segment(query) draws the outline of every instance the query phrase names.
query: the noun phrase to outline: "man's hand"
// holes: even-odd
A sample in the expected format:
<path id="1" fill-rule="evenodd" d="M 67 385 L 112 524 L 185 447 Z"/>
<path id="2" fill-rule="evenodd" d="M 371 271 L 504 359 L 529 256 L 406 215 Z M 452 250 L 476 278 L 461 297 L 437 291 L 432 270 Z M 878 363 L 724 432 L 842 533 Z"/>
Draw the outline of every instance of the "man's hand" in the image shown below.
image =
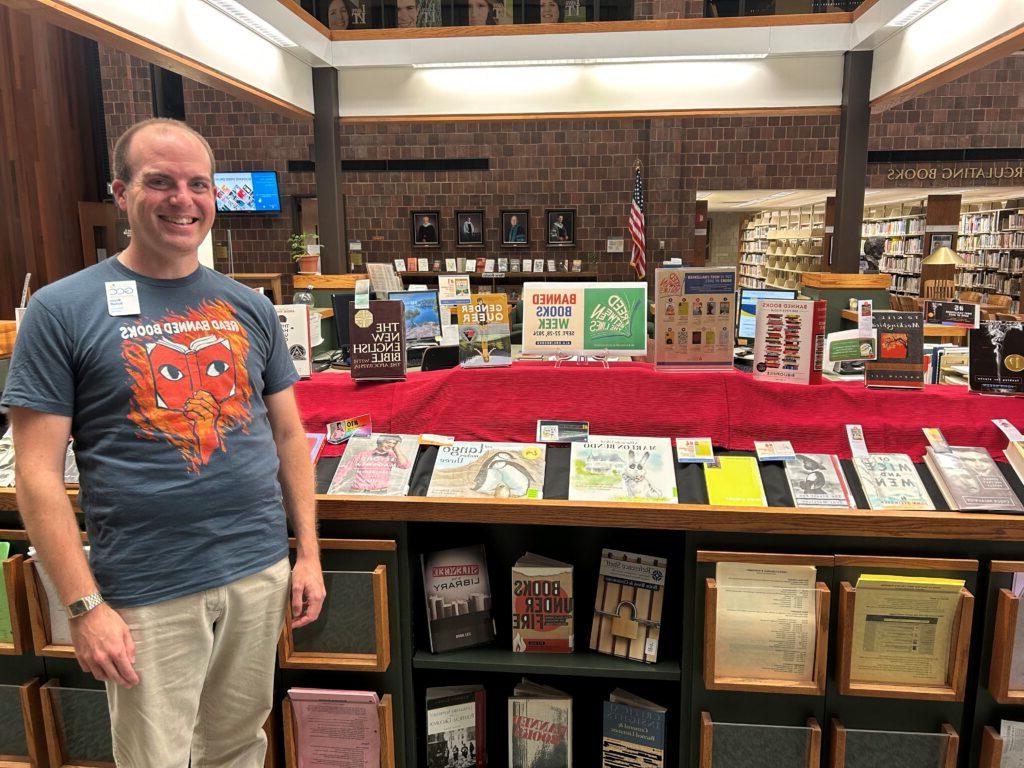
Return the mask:
<path id="1" fill-rule="evenodd" d="M 314 622 L 319 616 L 326 594 L 320 562 L 318 557 L 303 557 L 299 556 L 292 571 L 291 584 L 291 601 L 292 629 L 298 628 Z"/>
<path id="2" fill-rule="evenodd" d="M 102 604 L 87 613 L 70 620 L 71 635 L 77 659 L 82 669 L 101 681 L 111 681 L 128 689 L 137 685 L 140 679 L 134 668 L 135 658 L 135 645 L 128 627 L 120 615 L 107 604 Z"/>
<path id="3" fill-rule="evenodd" d="M 204 390 L 198 390 L 186 400 L 183 406 L 183 415 L 191 422 L 195 439 L 203 463 L 207 462 L 215 451 L 223 448 L 222 440 L 217 428 L 221 410 L 220 403 L 208 392 Z"/>

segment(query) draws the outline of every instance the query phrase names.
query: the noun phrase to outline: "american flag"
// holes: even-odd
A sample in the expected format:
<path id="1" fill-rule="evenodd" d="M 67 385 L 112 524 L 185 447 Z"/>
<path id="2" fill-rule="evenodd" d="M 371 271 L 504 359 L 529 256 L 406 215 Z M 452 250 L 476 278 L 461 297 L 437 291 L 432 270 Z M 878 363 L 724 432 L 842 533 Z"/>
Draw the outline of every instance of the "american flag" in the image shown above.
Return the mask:
<path id="1" fill-rule="evenodd" d="M 644 227 L 645 223 L 644 208 L 644 189 L 639 162 L 635 168 L 635 181 L 627 227 L 631 236 L 632 244 L 630 264 L 634 269 L 638 280 L 643 280 L 646 275 L 646 263 Z"/>

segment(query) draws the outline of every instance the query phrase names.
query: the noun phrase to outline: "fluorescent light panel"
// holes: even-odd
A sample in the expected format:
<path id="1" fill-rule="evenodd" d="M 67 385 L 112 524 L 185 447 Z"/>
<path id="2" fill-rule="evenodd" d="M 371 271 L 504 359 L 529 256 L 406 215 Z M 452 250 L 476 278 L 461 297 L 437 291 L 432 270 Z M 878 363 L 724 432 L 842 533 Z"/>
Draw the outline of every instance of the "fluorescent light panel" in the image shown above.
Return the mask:
<path id="1" fill-rule="evenodd" d="M 720 54 L 635 57 L 527 60 L 488 61 L 446 62 L 412 64 L 413 69 L 430 69 L 512 67 L 554 66 L 581 65 L 623 64 L 669 63 L 703 61 L 726 61 L 760 59 L 767 59 L 768 53 L 744 53 L 742 54 Z"/>
<path id="2" fill-rule="evenodd" d="M 743 207 L 760 204 L 766 202 L 795 194 L 795 191 L 781 191 L 759 198 L 753 199 L 738 203 L 733 204 L 733 207 Z"/>
<path id="3" fill-rule="evenodd" d="M 274 27 L 270 25 L 235 0 L 204 0 L 210 5 L 216 8 L 267 40 L 283 48 L 291 48 L 298 47 L 297 44 Z"/>
<path id="4" fill-rule="evenodd" d="M 891 27 L 902 27 L 907 26 L 916 21 L 945 0 L 916 0 L 887 25 Z"/>

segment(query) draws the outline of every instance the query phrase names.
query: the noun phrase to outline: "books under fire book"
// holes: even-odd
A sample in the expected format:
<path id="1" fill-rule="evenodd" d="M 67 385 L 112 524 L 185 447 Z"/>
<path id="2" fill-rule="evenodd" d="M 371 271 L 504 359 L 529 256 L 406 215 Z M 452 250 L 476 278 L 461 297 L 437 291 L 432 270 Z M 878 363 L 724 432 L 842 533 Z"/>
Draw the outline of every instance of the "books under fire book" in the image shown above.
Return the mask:
<path id="1" fill-rule="evenodd" d="M 518 652 L 572 652 L 574 647 L 574 628 L 573 565 L 526 552 L 512 567 L 512 650 Z"/>

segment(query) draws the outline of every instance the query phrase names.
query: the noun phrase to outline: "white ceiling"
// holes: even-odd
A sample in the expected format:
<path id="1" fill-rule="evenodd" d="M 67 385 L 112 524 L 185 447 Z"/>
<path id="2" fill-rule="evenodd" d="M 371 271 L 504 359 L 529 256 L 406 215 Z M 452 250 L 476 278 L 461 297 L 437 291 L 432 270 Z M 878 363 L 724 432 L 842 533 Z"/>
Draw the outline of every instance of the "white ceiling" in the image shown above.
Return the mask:
<path id="1" fill-rule="evenodd" d="M 835 194 L 835 190 L 733 190 L 698 193 L 697 200 L 708 200 L 709 212 L 740 212 L 779 209 L 787 209 L 823 203 L 827 197 Z M 1000 201 L 1024 198 L 1024 187 L 976 187 L 972 188 L 912 188 L 868 189 L 865 194 L 865 206 L 891 205 L 921 201 L 931 194 L 960 194 L 964 205 L 995 200 L 997 208 Z"/>

